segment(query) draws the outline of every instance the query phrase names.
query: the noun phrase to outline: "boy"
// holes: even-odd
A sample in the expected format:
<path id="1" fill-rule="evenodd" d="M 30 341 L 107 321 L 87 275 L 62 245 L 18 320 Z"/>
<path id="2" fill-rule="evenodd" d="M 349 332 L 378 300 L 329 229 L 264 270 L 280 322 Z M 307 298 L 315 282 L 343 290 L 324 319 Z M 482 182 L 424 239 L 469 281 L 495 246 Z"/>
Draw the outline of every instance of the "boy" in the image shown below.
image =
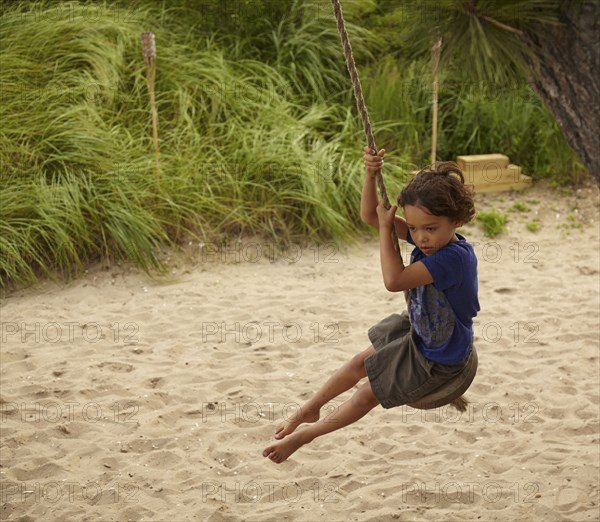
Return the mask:
<path id="1" fill-rule="evenodd" d="M 274 437 L 280 441 L 265 448 L 262 455 L 280 464 L 300 447 L 317 437 L 348 425 L 361 418 L 378 404 L 387 409 L 416 401 L 441 386 L 462 370 L 470 354 L 473 339 L 472 320 L 479 310 L 477 294 L 477 262 L 472 246 L 455 230 L 475 216 L 472 191 L 464 184 L 464 178 L 459 168 L 452 162 L 441 162 L 418 173 L 401 192 L 397 202 L 403 207 L 405 219 L 395 215 L 397 206 L 392 206 L 388 212 L 377 201 L 375 178 L 377 172 L 383 165 L 384 149 L 376 155 L 368 148 L 364 148 L 366 173 L 361 200 L 361 220 L 380 230 L 380 256 L 384 285 L 391 292 L 409 291 L 409 314 L 393 314 L 370 329 L 368 334 L 372 344 L 338 369 L 304 406 L 288 420 L 278 426 Z M 364 377 L 368 377 L 349 400 L 320 421 L 319 411 L 323 405 L 355 385 Z M 415 245 L 409 266 L 405 266 L 393 248 L 391 229 L 395 226 L 397 237 Z M 301 423 L 315 423 L 305 428 L 295 431 Z"/>

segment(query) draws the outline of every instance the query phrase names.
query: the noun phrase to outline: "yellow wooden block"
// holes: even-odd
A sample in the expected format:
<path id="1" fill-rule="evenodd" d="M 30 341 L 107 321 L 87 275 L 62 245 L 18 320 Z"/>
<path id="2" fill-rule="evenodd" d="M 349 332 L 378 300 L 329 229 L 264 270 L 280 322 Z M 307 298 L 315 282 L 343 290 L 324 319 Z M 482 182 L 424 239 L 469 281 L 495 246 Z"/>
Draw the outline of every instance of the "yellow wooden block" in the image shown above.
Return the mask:
<path id="1" fill-rule="evenodd" d="M 497 192 L 513 190 L 523 190 L 528 188 L 532 186 L 532 178 L 529 176 L 521 175 L 518 181 L 507 182 L 497 183 L 491 183 L 475 185 L 474 189 L 476 193 L 480 193 Z"/>
<path id="2" fill-rule="evenodd" d="M 514 190 L 522 190 L 531 186 L 532 178 L 522 174 L 522 170 L 520 166 L 506 163 L 503 168 L 494 163 L 492 159 L 492 163 L 477 161 L 470 163 L 462 164 L 466 167 L 461 169 L 465 179 L 465 184 L 472 185 L 476 193 L 496 192 Z M 504 156 L 497 153 L 497 155 L 490 155 L 470 156 L 479 158 L 493 156 Z M 413 177 L 420 171 L 411 171 L 411 177 Z M 500 161 L 499 157 L 496 161 Z"/>
<path id="3" fill-rule="evenodd" d="M 485 184 L 500 183 L 519 182 L 521 174 L 521 167 L 515 165 L 510 165 L 506 168 L 501 168 L 495 165 L 489 165 L 484 169 L 478 169 L 472 168 L 474 165 L 467 165 L 467 168 L 462 171 L 465 179 L 465 183 L 477 185 Z"/>
<path id="4" fill-rule="evenodd" d="M 484 170 L 492 166 L 496 166 L 500 168 L 506 168 L 509 164 L 509 159 L 506 155 L 495 153 L 496 154 L 472 155 L 457 156 L 456 162 L 463 172 L 468 168 L 472 168 L 478 170 Z"/>

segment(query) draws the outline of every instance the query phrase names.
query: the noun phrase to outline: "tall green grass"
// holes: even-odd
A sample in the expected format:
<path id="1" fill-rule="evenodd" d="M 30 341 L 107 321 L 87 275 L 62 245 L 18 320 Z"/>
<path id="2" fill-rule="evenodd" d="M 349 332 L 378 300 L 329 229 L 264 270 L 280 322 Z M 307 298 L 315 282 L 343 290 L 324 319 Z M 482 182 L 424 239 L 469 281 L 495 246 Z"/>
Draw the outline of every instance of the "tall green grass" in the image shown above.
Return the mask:
<path id="1" fill-rule="evenodd" d="M 40 271 L 50 276 L 57 270 L 66 275 L 97 257 L 124 257 L 150 271 L 162 268 L 156 257 L 157 246 L 191 235 L 206 240 L 225 234 L 257 234 L 280 242 L 296 237 L 349 239 L 353 236 L 361 185 L 359 130 L 345 107 L 317 101 L 303 106 L 291 92 L 301 86 L 290 81 L 290 71 L 250 59 L 231 60 L 211 38 L 196 46 L 186 45 L 191 35 L 182 29 L 179 40 L 171 22 L 170 32 L 155 29 L 158 48 L 156 89 L 163 179 L 159 193 L 154 184 L 146 84 L 139 46 L 139 32 L 153 26 L 158 14 L 147 7 L 136 12 L 139 23 L 119 22 L 109 17 L 92 22 L 79 16 L 62 18 L 59 8 L 47 7 L 44 19 L 9 10 L 2 18 L 2 128 L 0 136 L 0 158 L 2 162 L 0 272 L 3 281 L 32 282 Z M 302 76 L 306 82 L 316 65 L 314 46 Z M 352 158 L 339 132 L 355 140 L 356 153 Z M 317 91 L 320 86 L 308 84 L 307 90 Z"/>
<path id="2" fill-rule="evenodd" d="M 219 13 L 196 9 L 197 3 L 181 0 L 157 10 L 152 3 L 130 6 L 105 3 L 91 17 L 84 4 L 28 3 L 3 3 L 0 21 L 0 121 L 0 281 L 3 286 L 34 282 L 40 275 L 70 277 L 95 259 L 127 259 L 151 273 L 165 272 L 157 254 L 161 246 L 173 247 L 189 237 L 210 242 L 250 233 L 278 243 L 303 239 L 349 241 L 361 228 L 358 212 L 362 182 L 363 136 L 328 1 L 284 3 L 273 10 L 270 2 L 253 3 L 252 22 L 233 16 L 219 24 Z M 427 162 L 430 147 L 428 64 L 423 62 L 397 63 L 377 54 L 383 46 L 380 37 L 353 22 L 375 6 L 374 0 L 344 2 L 355 54 L 359 61 L 378 144 L 388 148 L 385 177 L 391 195 L 398 192 L 412 167 Z M 532 159 L 533 174 L 553 169 L 551 151 L 567 166 L 572 158 L 539 105 L 495 107 L 490 100 L 472 100 L 463 84 L 440 96 L 440 158 L 463 153 L 501 150 L 522 163 Z M 139 40 L 141 31 L 154 31 L 158 50 L 156 84 L 161 174 L 160 189 L 155 182 L 148 94 Z M 407 81 L 420 85 L 409 92 L 401 92 Z"/>

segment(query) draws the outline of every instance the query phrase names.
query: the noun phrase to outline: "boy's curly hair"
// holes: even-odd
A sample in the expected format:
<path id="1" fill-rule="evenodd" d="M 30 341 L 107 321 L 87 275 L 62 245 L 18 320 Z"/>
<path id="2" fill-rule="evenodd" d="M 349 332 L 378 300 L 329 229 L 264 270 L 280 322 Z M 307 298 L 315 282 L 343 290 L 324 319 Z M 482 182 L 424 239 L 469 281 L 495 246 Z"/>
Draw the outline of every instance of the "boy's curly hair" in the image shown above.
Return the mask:
<path id="1" fill-rule="evenodd" d="M 437 162 L 422 169 L 411 179 L 398 196 L 398 204 L 402 207 L 409 205 L 424 207 L 430 213 L 437 216 L 446 216 L 452 220 L 456 220 L 465 223 L 469 222 L 475 215 L 475 210 L 473 197 L 474 193 L 472 187 L 464 184 L 464 176 L 457 164 L 450 161 L 445 162 Z"/>

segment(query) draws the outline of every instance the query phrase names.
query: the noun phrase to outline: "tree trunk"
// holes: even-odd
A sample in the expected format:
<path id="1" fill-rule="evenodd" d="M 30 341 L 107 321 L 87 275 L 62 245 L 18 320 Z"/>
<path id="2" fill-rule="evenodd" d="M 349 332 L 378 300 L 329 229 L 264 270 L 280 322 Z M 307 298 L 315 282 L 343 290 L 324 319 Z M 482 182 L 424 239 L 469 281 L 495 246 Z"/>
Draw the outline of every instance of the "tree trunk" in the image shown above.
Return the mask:
<path id="1" fill-rule="evenodd" d="M 525 42 L 536 51 L 536 57 L 529 62 L 532 72 L 531 85 L 552 113 L 570 145 L 595 179 L 600 185 L 600 92 L 598 74 L 599 67 L 598 2 L 595 0 L 578 2 L 579 7 L 561 9 L 560 16 L 561 25 L 551 26 L 544 26 L 544 30 L 524 33 Z"/>

